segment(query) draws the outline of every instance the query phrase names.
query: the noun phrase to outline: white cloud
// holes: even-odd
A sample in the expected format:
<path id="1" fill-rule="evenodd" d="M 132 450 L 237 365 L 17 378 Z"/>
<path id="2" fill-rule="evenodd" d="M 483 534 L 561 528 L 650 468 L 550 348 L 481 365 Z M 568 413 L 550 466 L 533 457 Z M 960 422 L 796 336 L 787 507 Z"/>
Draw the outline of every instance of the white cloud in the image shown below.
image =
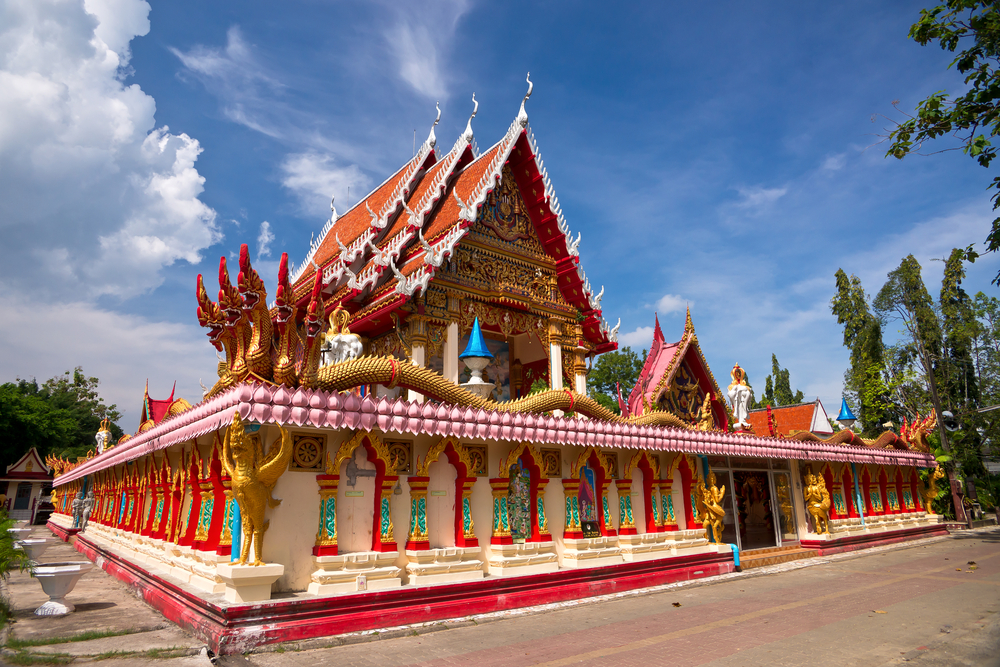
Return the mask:
<path id="1" fill-rule="evenodd" d="M 652 341 L 653 333 L 653 326 L 645 326 L 639 327 L 634 331 L 620 334 L 618 338 L 620 348 L 627 346 L 637 349 L 649 349 Z"/>
<path id="2" fill-rule="evenodd" d="M 161 281 L 160 269 L 179 260 L 200 262 L 200 252 L 220 239 L 213 210 L 199 200 L 205 182 L 194 167 L 201 148 L 196 139 L 154 126 L 155 102 L 136 85 L 124 85 L 130 39 L 147 33 L 149 5 L 141 0 L 97 0 L 93 1 L 23 0 L 9 2 L 0 27 L 0 144 L 0 226 L 5 240 L 0 249 L 0 278 L 18 283 L 22 289 L 53 292 L 70 288 L 82 298 L 106 294 L 128 298 L 156 287 Z"/>
<path id="3" fill-rule="evenodd" d="M 177 395 L 195 403 L 201 400 L 200 377 L 209 387 L 216 381 L 216 359 L 214 350 L 198 326 L 155 321 L 137 316 L 119 314 L 95 307 L 83 302 L 53 302 L 40 309 L 36 303 L 18 296 L 0 282 L 0 315 L 4 324 L 0 329 L 0 347 L 18 353 L 0 355 L 0 375 L 7 380 L 36 377 L 40 382 L 81 365 L 88 375 L 100 378 L 100 393 L 107 403 L 115 403 L 126 414 L 119 425 L 131 433 L 137 429 L 144 383 L 148 377 L 153 398 L 167 398 L 174 381 L 177 381 Z"/>
<path id="4" fill-rule="evenodd" d="M 314 215 L 328 215 L 331 197 L 344 204 L 339 206 L 341 211 L 367 193 L 370 186 L 370 179 L 355 165 L 343 167 L 337 165 L 333 156 L 326 154 L 310 153 L 290 154 L 280 166 L 283 173 L 282 184 L 297 196 L 305 212 Z M 348 189 L 352 190 L 348 201 Z"/>
<path id="5" fill-rule="evenodd" d="M 387 5 L 401 11 L 397 23 L 383 34 L 385 41 L 396 58 L 399 77 L 419 94 L 431 99 L 447 99 L 447 76 L 443 69 L 443 63 L 447 58 L 447 50 L 442 50 L 442 46 L 450 43 L 448 37 L 453 34 L 462 15 L 468 10 L 469 4 L 468 0 L 444 0 L 440 2 L 424 3 L 412 6 L 418 11 L 405 11 L 406 4 Z"/>
<path id="6" fill-rule="evenodd" d="M 284 88 L 277 77 L 269 74 L 264 64 L 258 61 L 251 48 L 244 39 L 239 26 L 233 25 L 227 32 L 227 42 L 225 48 L 220 48 L 198 45 L 185 52 L 171 47 L 171 52 L 179 59 L 187 72 L 196 78 L 211 92 L 221 100 L 223 113 L 232 121 L 273 137 L 281 137 L 287 132 L 280 119 L 286 115 L 274 102 L 274 96 Z"/>
<path id="7" fill-rule="evenodd" d="M 690 302 L 679 295 L 666 294 L 656 302 L 656 308 L 658 313 L 668 314 L 674 312 L 685 312 Z"/>
<path id="8" fill-rule="evenodd" d="M 262 258 L 269 257 L 271 253 L 270 244 L 275 240 L 275 236 L 272 231 L 268 221 L 263 221 L 260 226 L 260 231 L 257 240 L 257 254 L 256 261 L 260 262 Z"/>
<path id="9" fill-rule="evenodd" d="M 820 168 L 827 171 L 837 171 L 843 168 L 846 164 L 846 154 L 842 153 L 827 157 Z"/>
<path id="10" fill-rule="evenodd" d="M 775 188 L 765 188 L 758 186 L 752 187 L 738 187 L 737 190 L 740 195 L 740 200 L 736 205 L 740 208 L 751 210 L 760 210 L 772 204 L 785 195 L 788 191 L 787 187 Z"/>

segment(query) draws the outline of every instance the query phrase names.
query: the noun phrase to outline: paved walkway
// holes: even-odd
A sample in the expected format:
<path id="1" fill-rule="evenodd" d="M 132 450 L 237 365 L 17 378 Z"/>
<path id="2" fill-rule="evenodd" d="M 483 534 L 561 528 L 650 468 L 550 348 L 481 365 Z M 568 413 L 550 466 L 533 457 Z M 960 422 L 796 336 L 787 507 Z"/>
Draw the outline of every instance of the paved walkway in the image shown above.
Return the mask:
<path id="1" fill-rule="evenodd" d="M 584 604 L 559 605 L 544 613 L 509 615 L 504 619 L 433 632 L 434 627 L 415 628 L 406 636 L 322 649 L 249 655 L 249 663 L 263 667 L 329 665 L 423 665 L 427 666 L 470 665 L 481 667 L 496 665 L 684 665 L 878 665 L 911 662 L 918 665 L 1000 665 L 1000 530 L 993 529 L 844 555 L 813 559 L 693 585 L 666 587 L 658 592 Z M 776 570 L 784 570 L 780 576 L 768 576 Z"/>
<path id="2" fill-rule="evenodd" d="M 469 618 L 462 620 L 276 647 L 248 656 L 226 656 L 216 664 L 284 667 L 322 665 L 376 666 L 608 665 L 879 665 L 909 663 L 923 666 L 1000 665 L 1000 529 L 990 529 L 823 558 L 817 558 L 653 590 Z M 30 612 L 46 599 L 37 583 L 24 574 L 13 574 L 7 588 L 15 609 L 14 640 L 34 644 L 0 656 L 0 665 L 19 655 L 38 661 L 46 654 L 75 663 L 97 659 L 102 666 L 153 665 L 165 667 L 209 666 L 209 658 L 198 654 L 203 644 L 166 621 L 123 585 L 96 568 L 83 578 L 70 598 L 79 610 L 64 618 L 35 618 Z M 68 545 L 57 541 L 41 560 L 74 560 L 82 558 Z M 113 636 L 55 644 L 85 631 L 97 630 Z"/>

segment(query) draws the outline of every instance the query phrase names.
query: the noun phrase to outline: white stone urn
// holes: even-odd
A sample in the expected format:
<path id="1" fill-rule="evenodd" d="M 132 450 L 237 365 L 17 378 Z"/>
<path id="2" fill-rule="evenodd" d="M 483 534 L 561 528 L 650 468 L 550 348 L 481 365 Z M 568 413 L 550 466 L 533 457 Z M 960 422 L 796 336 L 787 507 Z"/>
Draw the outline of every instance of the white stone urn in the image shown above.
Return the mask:
<path id="1" fill-rule="evenodd" d="M 71 592 L 81 577 L 95 566 L 89 561 L 69 561 L 39 564 L 35 566 L 33 575 L 39 582 L 50 599 L 34 612 L 37 616 L 60 616 L 73 612 L 75 608 L 73 604 L 65 600 L 65 596 Z"/>
<path id="2" fill-rule="evenodd" d="M 51 540 L 44 538 L 36 538 L 34 539 L 27 539 L 16 542 L 15 546 L 23 550 L 29 559 L 37 562 L 41 555 L 50 544 Z"/>
<path id="3" fill-rule="evenodd" d="M 32 532 L 30 528 L 9 528 L 8 532 L 13 536 L 14 540 L 19 541 L 28 538 L 31 533 Z"/>

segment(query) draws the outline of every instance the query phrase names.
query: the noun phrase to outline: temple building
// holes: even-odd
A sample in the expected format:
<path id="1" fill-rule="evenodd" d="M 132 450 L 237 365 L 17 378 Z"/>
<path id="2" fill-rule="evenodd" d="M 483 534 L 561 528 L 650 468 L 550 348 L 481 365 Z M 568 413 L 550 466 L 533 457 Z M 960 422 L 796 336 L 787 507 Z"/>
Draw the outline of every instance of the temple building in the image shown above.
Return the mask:
<path id="1" fill-rule="evenodd" d="M 450 150 L 438 149 L 434 128 L 411 160 L 342 215 L 333 214 L 296 268 L 283 256 L 272 302 L 243 245 L 235 285 L 223 256 L 220 262 L 218 299 L 202 275 L 196 281 L 197 318 L 221 355 L 217 380 L 197 405 L 160 410 L 152 404 L 139 432 L 94 457 L 74 463 L 56 461 L 56 511 L 48 525 L 107 570 L 134 586 L 169 618 L 196 631 L 218 652 L 240 652 L 255 645 L 506 609 L 731 572 L 764 547 L 820 554 L 943 532 L 943 524 L 926 509 L 918 470 L 936 465 L 920 429 L 867 441 L 849 435 L 770 437 L 748 427 L 745 377 L 736 365 L 728 390 L 719 387 L 698 344 L 690 312 L 679 342 L 668 346 L 659 325 L 639 383 L 618 415 L 587 396 L 587 360 L 617 348 L 617 329 L 604 318 L 603 289 L 594 290 L 579 261 L 580 236 L 571 234 L 524 111 L 531 87 L 507 132 L 483 153 L 474 142 L 473 117 Z M 88 517 L 73 512 L 73 498 L 93 498 Z"/>

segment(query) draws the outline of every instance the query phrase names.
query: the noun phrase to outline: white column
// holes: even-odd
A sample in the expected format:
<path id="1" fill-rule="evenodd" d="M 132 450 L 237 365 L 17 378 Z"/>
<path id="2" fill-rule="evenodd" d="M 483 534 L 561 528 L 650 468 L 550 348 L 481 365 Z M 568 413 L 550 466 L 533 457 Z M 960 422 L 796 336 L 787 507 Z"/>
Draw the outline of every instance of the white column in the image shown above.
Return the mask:
<path id="1" fill-rule="evenodd" d="M 411 360 L 414 366 L 425 367 L 425 346 L 422 344 L 413 344 L 411 347 Z M 423 402 L 424 396 L 412 390 L 408 390 L 408 400 L 419 402 Z"/>
<path id="2" fill-rule="evenodd" d="M 459 379 L 459 327 L 457 322 L 452 321 L 447 325 L 446 332 L 446 338 L 443 351 L 443 374 L 445 378 L 457 384 Z"/>

